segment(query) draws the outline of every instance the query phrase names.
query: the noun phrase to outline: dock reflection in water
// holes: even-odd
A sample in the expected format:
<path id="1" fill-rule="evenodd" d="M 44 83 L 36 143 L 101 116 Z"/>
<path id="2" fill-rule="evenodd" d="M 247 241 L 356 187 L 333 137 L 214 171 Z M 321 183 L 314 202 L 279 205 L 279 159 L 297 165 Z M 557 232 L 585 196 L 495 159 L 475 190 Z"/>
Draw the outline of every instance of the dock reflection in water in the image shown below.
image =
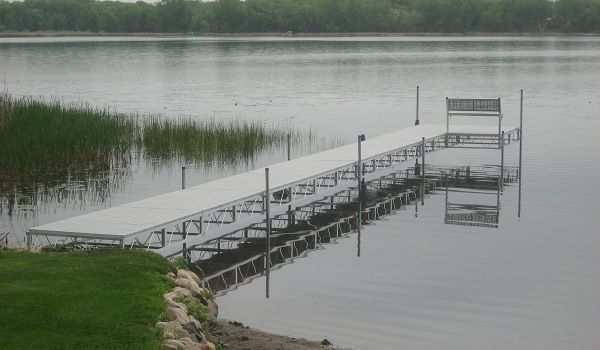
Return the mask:
<path id="1" fill-rule="evenodd" d="M 356 232 L 357 254 L 360 258 L 361 242 L 361 228 L 358 224 L 359 211 L 363 225 L 400 210 L 404 210 L 414 203 L 415 211 L 429 196 L 443 194 L 447 198 L 443 222 L 450 224 L 497 228 L 499 224 L 500 200 L 503 187 L 518 182 L 518 167 L 483 166 L 441 167 L 427 165 L 425 178 L 421 172 L 423 167 L 409 168 L 366 183 L 362 203 L 358 199 L 356 187 L 289 212 L 282 217 L 273 218 L 270 255 L 271 269 L 278 269 L 308 255 L 310 251 L 323 249 L 327 243 L 336 243 L 339 238 L 348 238 Z M 266 270 L 265 237 L 265 224 L 261 223 L 209 242 L 195 250 L 198 260 L 192 267 L 202 278 L 205 284 L 220 296 L 265 274 Z"/>

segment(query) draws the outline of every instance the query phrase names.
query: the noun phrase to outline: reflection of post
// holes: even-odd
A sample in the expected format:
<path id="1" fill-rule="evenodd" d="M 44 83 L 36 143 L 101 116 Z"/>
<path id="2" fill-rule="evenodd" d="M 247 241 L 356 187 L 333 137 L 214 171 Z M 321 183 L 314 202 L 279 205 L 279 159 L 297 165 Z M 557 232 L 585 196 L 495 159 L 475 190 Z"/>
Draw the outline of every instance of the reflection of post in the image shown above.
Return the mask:
<path id="1" fill-rule="evenodd" d="M 182 166 L 182 180 L 181 185 L 182 189 L 185 189 L 186 187 L 186 167 L 184 166 Z"/>
<path id="2" fill-rule="evenodd" d="M 425 144 L 425 139 L 426 138 L 422 137 L 421 147 L 422 167 L 422 182 L 421 201 L 421 205 L 424 205 L 425 184 L 425 151 L 426 153 Z"/>
<path id="3" fill-rule="evenodd" d="M 31 234 L 30 232 L 26 232 L 26 241 L 27 251 L 31 251 L 32 245 L 32 239 Z"/>
<path id="4" fill-rule="evenodd" d="M 362 164 L 361 144 L 366 138 L 364 134 L 360 134 L 358 137 L 358 152 L 357 173 L 357 177 L 358 181 L 357 185 L 358 195 L 357 225 L 358 231 L 357 256 L 361 257 L 360 256 L 361 230 L 361 223 L 363 194 L 362 171 L 363 173 Z"/>
<path id="5" fill-rule="evenodd" d="M 266 298 L 270 297 L 269 285 L 270 273 L 270 267 L 271 263 L 270 258 L 270 252 L 271 248 L 270 245 L 271 231 L 270 208 L 269 178 L 269 168 L 265 168 L 265 182 L 266 186 L 265 195 L 265 205 L 266 227 L 266 253 L 265 257 L 266 273 Z"/>
<path id="6" fill-rule="evenodd" d="M 291 134 L 288 134 L 287 137 L 287 160 L 289 161 L 291 158 Z"/>
<path id="7" fill-rule="evenodd" d="M 518 217 L 521 218 L 521 200 L 522 178 L 522 161 L 523 129 L 523 88 L 520 91 L 520 117 L 519 140 L 519 162 L 518 185 Z"/>
<path id="8" fill-rule="evenodd" d="M 419 125 L 420 124 L 419 117 L 419 86 L 417 86 L 416 104 L 416 116 L 415 125 Z"/>
<path id="9" fill-rule="evenodd" d="M 500 192 L 503 193 L 504 181 L 504 131 L 502 131 L 501 136 L 501 141 L 500 139 L 501 147 L 501 157 L 500 176 L 501 180 L 500 185 Z"/>
<path id="10" fill-rule="evenodd" d="M 361 223 L 362 207 L 362 203 L 360 200 L 358 206 L 358 211 L 357 215 L 358 225 L 357 248 L 357 257 L 360 257 L 361 255 Z"/>
<path id="11" fill-rule="evenodd" d="M 415 198 L 415 218 L 419 217 L 418 216 L 418 198 Z"/>
<path id="12" fill-rule="evenodd" d="M 501 190 L 502 176 L 500 176 L 498 177 L 497 192 L 497 212 L 499 216 L 500 200 L 500 194 Z"/>
<path id="13" fill-rule="evenodd" d="M 448 213 L 448 176 L 446 173 L 444 180 L 445 178 L 445 210 L 444 223 L 447 223 Z"/>

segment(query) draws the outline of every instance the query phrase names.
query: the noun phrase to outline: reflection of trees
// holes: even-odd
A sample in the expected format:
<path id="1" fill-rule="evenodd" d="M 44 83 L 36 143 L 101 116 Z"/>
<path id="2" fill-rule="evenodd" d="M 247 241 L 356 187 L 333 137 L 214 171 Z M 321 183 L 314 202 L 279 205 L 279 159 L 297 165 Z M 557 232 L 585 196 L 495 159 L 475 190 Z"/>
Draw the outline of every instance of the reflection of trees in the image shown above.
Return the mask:
<path id="1" fill-rule="evenodd" d="M 41 30 L 58 30 L 104 32 L 262 32 L 434 32 L 456 33 L 473 32 L 534 32 L 544 29 L 547 18 L 554 15 L 557 29 L 569 32 L 600 32 L 600 1 L 596 0 L 371 0 L 223 0 L 216 1 L 163 0 L 155 4 L 141 2 L 129 3 L 105 1 L 71 0 L 32 0 L 23 2 L 0 2 L 0 30 L 32 31 Z"/>

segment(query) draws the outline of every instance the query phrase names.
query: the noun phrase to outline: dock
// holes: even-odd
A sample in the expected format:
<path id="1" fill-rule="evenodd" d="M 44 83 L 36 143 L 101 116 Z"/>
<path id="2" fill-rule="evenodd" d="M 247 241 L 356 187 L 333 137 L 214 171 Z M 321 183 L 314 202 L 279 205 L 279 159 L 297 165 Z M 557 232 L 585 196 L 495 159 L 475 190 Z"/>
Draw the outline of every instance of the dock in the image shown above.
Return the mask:
<path id="1" fill-rule="evenodd" d="M 368 186 L 380 190 L 385 183 L 395 187 L 399 168 L 411 159 L 416 159 L 411 179 L 407 171 L 405 180 L 422 182 L 420 190 L 411 190 L 413 195 L 419 193 L 423 202 L 427 181 L 426 154 L 449 148 L 490 148 L 501 150 L 501 162 L 498 179 L 498 191 L 502 190 L 505 176 L 504 161 L 504 146 L 519 140 L 519 211 L 520 215 L 523 90 L 521 93 L 520 126 L 504 126 L 500 98 L 446 98 L 446 125 L 420 125 L 418 110 L 418 88 L 415 126 L 368 139 L 362 134 L 358 135 L 356 143 L 313 154 L 195 186 L 137 201 L 28 229 L 26 233 L 27 250 L 45 246 L 79 245 L 95 247 L 117 246 L 123 249 L 144 249 L 153 250 L 168 258 L 181 256 L 191 263 L 222 252 L 222 243 L 245 242 L 254 238 L 265 241 L 265 266 L 267 278 L 267 286 L 272 253 L 271 232 L 308 223 L 301 220 L 303 209 L 313 205 L 311 214 L 315 214 L 315 203 L 325 203 L 333 209 L 338 202 L 343 206 L 353 201 L 358 204 L 356 227 L 360 235 L 362 208 Z M 493 126 L 467 125 L 449 125 L 452 119 L 465 117 L 478 119 L 491 118 L 497 124 Z M 454 211 L 466 208 L 458 205 L 447 217 L 457 216 L 451 222 L 469 223 L 480 219 L 464 213 L 454 215 Z M 400 202 L 408 202 L 409 191 L 400 196 Z M 485 220 L 497 223 L 497 217 L 492 214 Z M 395 201 L 390 198 L 390 209 Z M 500 206 L 498 194 L 496 209 Z"/>
<path id="2" fill-rule="evenodd" d="M 369 181 L 393 172 L 398 166 L 412 159 L 424 158 L 425 154 L 448 148 L 464 147 L 493 148 L 503 149 L 506 144 L 520 140 L 521 132 L 518 126 L 487 127 L 470 125 L 454 126 L 450 130 L 449 125 L 418 125 L 362 141 L 358 140 L 359 152 L 356 143 L 291 160 L 269 166 L 268 189 L 265 184 L 265 167 L 199 185 L 28 229 L 26 238 L 28 250 L 44 245 L 54 246 L 67 244 L 152 249 L 167 257 L 181 255 L 192 261 L 194 248 L 266 221 L 267 214 L 273 218 L 291 213 L 297 208 L 333 195 L 357 189 L 360 180 Z"/>

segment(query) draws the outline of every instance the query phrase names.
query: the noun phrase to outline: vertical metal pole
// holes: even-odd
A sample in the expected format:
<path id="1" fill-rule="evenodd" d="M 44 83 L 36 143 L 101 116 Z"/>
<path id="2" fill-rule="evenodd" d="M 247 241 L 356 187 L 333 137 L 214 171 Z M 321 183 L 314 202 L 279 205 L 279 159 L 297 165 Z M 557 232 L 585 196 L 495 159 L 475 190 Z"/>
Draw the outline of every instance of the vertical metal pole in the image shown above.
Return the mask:
<path id="1" fill-rule="evenodd" d="M 186 187 L 186 167 L 184 166 L 182 166 L 182 176 L 181 185 L 182 189 L 185 189 Z"/>
<path id="2" fill-rule="evenodd" d="M 161 231 L 161 246 L 164 247 L 166 246 L 166 230 L 164 227 Z"/>
<path id="3" fill-rule="evenodd" d="M 417 86 L 416 104 L 416 115 L 415 126 L 420 125 L 419 116 L 419 86 Z"/>
<path id="4" fill-rule="evenodd" d="M 364 139 L 364 134 L 360 134 L 362 135 L 358 135 L 358 155 L 357 168 L 358 190 L 358 196 L 360 202 L 362 199 L 362 174 L 363 170 L 362 163 L 362 142 Z"/>
<path id="5" fill-rule="evenodd" d="M 449 146 L 449 121 L 450 115 L 449 104 L 449 100 L 447 96 L 446 98 L 447 116 L 446 128 L 445 143 L 445 147 L 448 148 Z"/>
<path id="6" fill-rule="evenodd" d="M 183 245 L 182 250 L 183 259 L 184 258 L 186 262 L 188 262 L 187 245 L 184 241 Z"/>
<path id="7" fill-rule="evenodd" d="M 291 134 L 288 134 L 287 137 L 287 159 L 288 161 L 291 160 Z"/>
<path id="8" fill-rule="evenodd" d="M 30 232 L 26 232 L 26 241 L 27 251 L 31 251 L 32 241 L 31 233 Z"/>
<path id="9" fill-rule="evenodd" d="M 504 131 L 502 131 L 501 134 L 501 140 L 500 138 L 501 146 L 501 159 L 500 176 L 501 180 L 500 185 L 500 191 L 503 192 L 504 182 Z"/>
<path id="10" fill-rule="evenodd" d="M 361 144 L 365 137 L 363 133 L 362 135 L 358 135 L 358 161 L 357 165 L 358 169 L 358 201 L 357 224 L 358 233 L 357 240 L 357 256 L 360 257 L 361 232 L 362 210 L 363 191 L 362 180 L 362 151 Z"/>
<path id="11" fill-rule="evenodd" d="M 519 139 L 519 158 L 518 189 L 518 217 L 521 218 L 521 197 L 522 191 L 521 193 L 522 187 L 522 150 L 523 140 L 522 142 L 523 134 L 523 88 L 520 91 L 520 116 Z"/>
<path id="12" fill-rule="evenodd" d="M 498 100 L 498 109 L 499 117 L 498 132 L 499 137 L 501 133 L 502 116 L 501 109 L 501 101 L 499 97 Z M 500 147 L 501 147 L 500 143 L 499 146 Z"/>
<path id="13" fill-rule="evenodd" d="M 271 225 L 270 210 L 269 175 L 269 168 L 265 168 L 265 183 L 266 187 L 265 194 L 265 205 L 266 227 L 266 256 L 265 254 L 266 262 L 266 298 L 270 298 L 270 267 L 271 263 L 270 259 L 271 241 L 270 243 L 271 235 Z"/>
<path id="14" fill-rule="evenodd" d="M 421 201 L 421 205 L 424 205 L 425 179 L 425 150 L 426 152 L 425 145 L 425 139 L 426 138 L 422 137 L 421 147 L 422 167 L 422 182 Z"/>

